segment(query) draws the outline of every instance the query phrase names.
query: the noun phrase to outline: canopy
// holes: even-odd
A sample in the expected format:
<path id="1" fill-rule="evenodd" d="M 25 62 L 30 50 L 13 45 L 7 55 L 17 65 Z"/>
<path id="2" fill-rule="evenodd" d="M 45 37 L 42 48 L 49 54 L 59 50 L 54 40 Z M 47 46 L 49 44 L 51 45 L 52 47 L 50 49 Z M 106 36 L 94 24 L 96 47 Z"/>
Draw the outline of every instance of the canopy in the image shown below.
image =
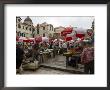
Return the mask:
<path id="1" fill-rule="evenodd" d="M 81 38 L 82 38 L 86 35 L 84 34 L 76 34 L 76 37 Z"/>
<path id="2" fill-rule="evenodd" d="M 45 37 L 42 37 L 42 42 L 49 42 L 49 38 Z"/>
<path id="3" fill-rule="evenodd" d="M 35 40 L 34 38 L 21 37 L 16 37 L 16 41 L 19 42 L 33 42 L 34 44 Z"/>
<path id="4" fill-rule="evenodd" d="M 37 38 L 36 36 L 35 41 L 39 43 L 40 42 L 42 42 L 42 37 L 40 36 L 38 37 Z"/>
<path id="5" fill-rule="evenodd" d="M 19 42 L 23 42 L 29 39 L 25 37 L 19 37 L 18 43 Z"/>
<path id="6" fill-rule="evenodd" d="M 45 37 L 43 37 L 39 36 L 41 37 L 36 37 L 35 40 L 37 42 L 49 42 L 49 38 Z"/>
<path id="7" fill-rule="evenodd" d="M 72 40 L 72 37 L 66 37 L 65 40 L 68 41 Z"/>
<path id="8" fill-rule="evenodd" d="M 66 28 L 64 28 L 66 29 L 61 32 L 61 36 L 66 36 L 68 34 L 72 33 L 73 29 L 74 28 L 68 27 Z"/>

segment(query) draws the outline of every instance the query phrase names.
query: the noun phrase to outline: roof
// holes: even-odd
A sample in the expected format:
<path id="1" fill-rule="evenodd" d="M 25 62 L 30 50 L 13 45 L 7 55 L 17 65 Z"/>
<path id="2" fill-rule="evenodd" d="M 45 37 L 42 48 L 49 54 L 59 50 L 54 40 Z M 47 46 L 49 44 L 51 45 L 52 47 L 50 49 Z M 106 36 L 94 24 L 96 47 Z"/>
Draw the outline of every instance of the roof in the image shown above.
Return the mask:
<path id="1" fill-rule="evenodd" d="M 32 22 L 32 21 L 28 15 L 27 18 L 23 21 L 26 22 L 24 21 L 28 21 Z"/>

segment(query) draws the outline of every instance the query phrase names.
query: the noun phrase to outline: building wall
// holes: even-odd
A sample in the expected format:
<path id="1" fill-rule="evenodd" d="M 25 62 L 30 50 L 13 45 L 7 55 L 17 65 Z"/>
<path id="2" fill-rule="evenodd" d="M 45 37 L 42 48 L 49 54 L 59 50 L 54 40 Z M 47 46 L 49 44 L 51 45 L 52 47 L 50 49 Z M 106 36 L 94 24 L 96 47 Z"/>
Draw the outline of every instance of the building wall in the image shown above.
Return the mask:
<path id="1" fill-rule="evenodd" d="M 54 29 L 53 25 L 52 24 L 48 24 L 45 22 L 41 24 L 37 24 L 37 26 L 35 28 L 35 36 L 42 36 L 51 37 L 49 36 L 53 37 Z M 44 36 L 44 34 L 45 34 L 45 35 Z"/>
<path id="2" fill-rule="evenodd" d="M 54 34 L 54 38 L 63 38 L 61 36 L 61 32 L 66 28 L 61 26 L 59 27 L 54 28 L 55 33 Z"/>
<path id="3" fill-rule="evenodd" d="M 16 26 L 16 32 L 18 36 L 27 37 L 32 38 L 33 37 L 42 36 L 42 37 L 44 36 L 49 37 L 53 37 L 54 32 L 55 34 L 54 28 L 52 24 L 48 24 L 45 22 L 41 24 L 38 24 L 34 27 L 32 22 L 28 21 L 30 22 L 26 21 L 25 20 L 22 24 L 21 19 L 20 17 L 17 17 Z"/>
<path id="4" fill-rule="evenodd" d="M 17 36 L 26 37 L 32 38 L 33 37 L 32 32 L 32 30 L 35 28 L 32 26 L 32 22 L 30 25 L 25 24 L 18 20 L 19 19 L 21 18 L 19 17 L 17 17 L 16 28 L 16 30 Z M 29 23 L 30 23 L 30 22 L 29 21 Z"/>
<path id="5" fill-rule="evenodd" d="M 60 33 L 66 28 L 61 26 L 60 27 L 56 27 L 55 29 L 55 33 Z"/>

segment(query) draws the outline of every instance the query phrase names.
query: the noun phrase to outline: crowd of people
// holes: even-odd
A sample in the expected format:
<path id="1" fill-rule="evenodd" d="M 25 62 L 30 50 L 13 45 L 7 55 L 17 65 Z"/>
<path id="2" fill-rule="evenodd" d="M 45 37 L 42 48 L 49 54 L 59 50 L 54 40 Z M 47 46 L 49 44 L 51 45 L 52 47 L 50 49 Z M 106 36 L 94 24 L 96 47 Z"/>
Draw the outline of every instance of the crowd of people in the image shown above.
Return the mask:
<path id="1" fill-rule="evenodd" d="M 57 42 L 49 42 L 51 43 L 46 42 L 42 42 L 34 44 L 35 45 L 31 44 L 27 45 L 19 44 L 16 45 L 16 68 L 18 71 L 21 65 L 23 60 L 27 58 L 32 57 L 32 61 L 37 60 L 38 60 L 38 57 L 41 50 L 42 52 L 46 50 L 47 49 L 53 49 L 53 57 L 54 57 L 59 54 L 63 54 L 67 52 L 69 52 L 67 51 L 74 48 L 76 52 L 80 52 L 81 54 L 79 61 L 80 63 L 84 65 L 84 71 L 86 74 L 89 73 L 93 74 L 94 72 L 94 42 L 90 41 L 90 42 L 83 43 L 85 42 L 78 43 L 74 42 L 59 41 Z"/>

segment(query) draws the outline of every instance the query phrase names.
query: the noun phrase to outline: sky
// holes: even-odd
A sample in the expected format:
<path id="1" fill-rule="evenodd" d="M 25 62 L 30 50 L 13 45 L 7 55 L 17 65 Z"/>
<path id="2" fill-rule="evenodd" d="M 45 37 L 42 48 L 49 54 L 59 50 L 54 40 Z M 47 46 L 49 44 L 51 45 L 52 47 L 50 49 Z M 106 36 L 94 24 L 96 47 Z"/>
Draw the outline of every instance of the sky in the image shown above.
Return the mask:
<path id="1" fill-rule="evenodd" d="M 95 18 L 93 16 L 85 17 L 77 17 L 79 16 L 75 17 L 76 16 L 70 17 L 69 16 L 67 17 L 62 16 L 64 17 L 59 16 L 61 17 L 57 16 L 53 17 L 55 16 L 50 17 L 46 16 L 48 17 L 40 16 L 35 17 L 37 16 L 30 16 L 31 20 L 33 21 L 33 25 L 35 26 L 39 23 L 40 24 L 45 22 L 49 24 L 51 24 L 55 27 L 63 26 L 64 27 L 69 27 L 69 26 L 81 28 L 86 29 L 90 29 L 92 24 L 92 22 Z M 27 16 L 23 16 L 21 17 L 22 21 L 22 23 Z"/>

